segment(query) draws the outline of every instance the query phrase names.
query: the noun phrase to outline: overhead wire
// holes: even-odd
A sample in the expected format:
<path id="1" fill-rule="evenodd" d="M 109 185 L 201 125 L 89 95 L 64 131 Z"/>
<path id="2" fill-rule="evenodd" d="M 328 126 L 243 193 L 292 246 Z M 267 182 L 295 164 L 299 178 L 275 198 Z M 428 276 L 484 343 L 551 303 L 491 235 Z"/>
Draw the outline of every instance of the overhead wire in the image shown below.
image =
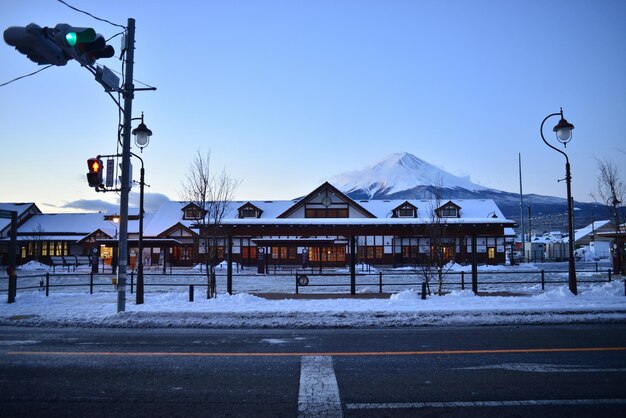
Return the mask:
<path id="1" fill-rule="evenodd" d="M 0 84 L 0 87 L 3 87 L 9 84 L 19 80 L 36 74 L 40 72 L 53 66 L 53 64 L 50 64 L 38 70 L 28 74 L 21 76 L 15 78 L 9 81 Z"/>
<path id="2" fill-rule="evenodd" d="M 92 14 L 82 10 L 70 5 L 66 2 L 62 0 L 56 0 L 59 2 L 72 9 L 76 11 L 87 15 L 97 20 L 102 21 L 114 26 L 120 27 L 126 30 L 127 29 L 125 26 L 111 22 L 111 21 L 104 19 L 98 17 L 93 15 Z"/>

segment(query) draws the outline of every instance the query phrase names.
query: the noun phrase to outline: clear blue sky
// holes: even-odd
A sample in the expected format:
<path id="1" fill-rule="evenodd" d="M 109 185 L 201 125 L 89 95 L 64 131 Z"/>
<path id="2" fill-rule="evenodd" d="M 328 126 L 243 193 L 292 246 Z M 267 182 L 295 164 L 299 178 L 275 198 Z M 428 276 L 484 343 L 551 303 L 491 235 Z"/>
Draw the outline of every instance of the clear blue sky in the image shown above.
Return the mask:
<path id="1" fill-rule="evenodd" d="M 214 166 L 243 181 L 237 192 L 238 199 L 288 199 L 308 193 L 327 177 L 367 165 L 392 153 L 406 151 L 454 174 L 469 175 L 473 182 L 500 190 L 519 192 L 518 153 L 522 153 L 524 192 L 565 197 L 564 158 L 541 142 L 538 128 L 543 118 L 563 106 L 566 118 L 575 125 L 574 136 L 567 149 L 572 166 L 574 199 L 588 201 L 596 188 L 597 158 L 610 158 L 626 172 L 626 0 L 575 1 L 423 1 L 363 0 L 269 1 L 255 0 L 187 1 L 67 0 L 71 5 L 124 26 L 130 16 L 136 20 L 135 79 L 158 88 L 156 92 L 137 92 L 134 102 L 134 117 L 145 111 L 145 121 L 154 134 L 143 154 L 149 191 L 178 199 L 182 181 L 196 150 L 211 151 Z M 0 166 L 0 202 L 35 201 L 48 211 L 78 200 L 116 200 L 114 193 L 98 194 L 86 184 L 87 157 L 115 152 L 118 115 L 115 104 L 86 70 L 73 61 L 62 67 L 55 67 L 0 88 L 1 161 Z M 121 29 L 76 12 L 55 0 L 1 0 L 0 29 L 34 23 L 47 27 L 62 23 L 94 28 L 108 39 Z M 0 46 L 0 83 L 41 68 L 3 42 Z M 121 61 L 114 58 L 99 62 L 121 72 Z M 553 142 L 552 128 L 559 120 L 555 117 L 547 123 L 546 137 Z M 119 51 L 119 37 L 110 42 Z"/>

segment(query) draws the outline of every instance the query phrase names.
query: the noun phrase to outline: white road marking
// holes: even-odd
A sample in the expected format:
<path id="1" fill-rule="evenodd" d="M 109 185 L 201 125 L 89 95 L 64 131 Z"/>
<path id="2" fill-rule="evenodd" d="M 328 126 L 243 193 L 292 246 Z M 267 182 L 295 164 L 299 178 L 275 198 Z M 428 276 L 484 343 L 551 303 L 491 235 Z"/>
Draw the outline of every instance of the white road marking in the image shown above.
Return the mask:
<path id="1" fill-rule="evenodd" d="M 347 409 L 356 410 L 381 409 L 415 409 L 438 408 L 456 408 L 479 407 L 500 407 L 523 406 L 568 406 L 591 405 L 626 405 L 626 399 L 587 399 L 557 400 L 524 400 L 502 401 L 485 401 L 463 402 L 421 402 L 399 403 L 355 403 L 346 405 Z"/>
<path id="2" fill-rule="evenodd" d="M 550 364 L 528 363 L 506 363 L 483 366 L 472 367 L 454 368 L 457 370 L 476 370 L 499 369 L 522 372 L 541 373 L 566 373 L 570 372 L 575 373 L 587 372 L 591 373 L 606 372 L 618 372 L 623 373 L 626 369 L 624 368 L 593 368 L 593 366 L 585 365 L 570 365 Z"/>
<path id="3" fill-rule="evenodd" d="M 343 413 L 336 376 L 333 367 L 332 357 L 328 356 L 303 356 L 301 362 L 300 383 L 298 403 L 298 417 L 302 418 L 315 417 L 342 417 Z"/>
<path id="4" fill-rule="evenodd" d="M 37 344 L 41 341 L 31 340 L 12 340 L 8 341 L 0 341 L 0 345 L 4 346 L 23 345 Z"/>

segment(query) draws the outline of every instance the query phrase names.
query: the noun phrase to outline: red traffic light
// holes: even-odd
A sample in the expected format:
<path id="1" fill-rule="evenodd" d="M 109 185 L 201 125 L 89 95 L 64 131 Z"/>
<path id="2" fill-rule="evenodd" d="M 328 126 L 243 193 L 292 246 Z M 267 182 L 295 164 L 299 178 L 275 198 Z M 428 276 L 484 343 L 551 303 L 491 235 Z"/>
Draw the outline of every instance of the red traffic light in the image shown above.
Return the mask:
<path id="1" fill-rule="evenodd" d="M 98 189 L 103 187 L 103 167 L 102 160 L 98 158 L 91 158 L 87 160 L 88 170 L 87 177 L 89 186 Z"/>
<path id="2" fill-rule="evenodd" d="M 102 161 L 96 158 L 95 158 L 88 159 L 88 163 L 87 161 L 89 171 L 92 172 L 100 172 L 102 169 Z"/>

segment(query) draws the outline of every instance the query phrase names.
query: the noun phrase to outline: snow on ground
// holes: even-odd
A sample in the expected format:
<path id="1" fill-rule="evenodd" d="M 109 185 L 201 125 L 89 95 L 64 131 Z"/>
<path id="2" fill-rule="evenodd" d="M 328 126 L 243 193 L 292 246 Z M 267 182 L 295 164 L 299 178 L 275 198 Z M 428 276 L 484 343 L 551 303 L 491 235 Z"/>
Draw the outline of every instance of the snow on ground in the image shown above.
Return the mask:
<path id="1" fill-rule="evenodd" d="M 623 279 L 585 284 L 582 279 L 594 273 L 579 273 L 578 296 L 570 293 L 563 280 L 558 284 L 551 284 L 544 290 L 536 283 L 539 269 L 531 265 L 508 267 L 481 267 L 481 289 L 496 289 L 496 285 L 488 285 L 489 272 L 496 274 L 504 270 L 514 274 L 506 276 L 509 283 L 504 287 L 514 296 L 501 296 L 501 291 L 490 296 L 476 296 L 469 290 L 462 290 L 458 284 L 446 284 L 447 293 L 443 296 L 429 296 L 423 301 L 414 276 L 396 276 L 395 280 L 409 277 L 412 283 L 384 291 L 396 292 L 384 298 L 369 298 L 371 293 L 377 293 L 376 275 L 368 279 L 373 283 L 358 287 L 359 298 L 346 298 L 349 287 L 335 288 L 320 285 L 318 293 L 342 292 L 324 299 L 295 299 L 294 276 L 275 277 L 253 275 L 235 277 L 233 296 L 226 293 L 223 278 L 218 278 L 218 298 L 206 300 L 203 275 L 146 276 L 146 291 L 144 304 L 135 305 L 135 295 L 127 291 L 125 311 L 117 313 L 117 293 L 111 283 L 111 273 L 98 278 L 93 294 L 89 294 L 87 274 L 82 276 L 76 273 L 56 274 L 51 280 L 50 294 L 46 297 L 41 278 L 41 266 L 32 265 L 21 269 L 19 280 L 22 287 L 32 281 L 32 288 L 19 290 L 15 303 L 6 304 L 6 277 L 2 278 L 0 309 L 0 325 L 115 327 L 355 327 L 469 325 L 592 322 L 596 321 L 626 322 L 626 306 L 625 285 Z M 254 296 L 269 291 L 284 293 L 278 300 Z M 188 284 L 194 280 L 197 284 L 193 302 L 189 302 Z M 316 288 L 300 288 L 300 294 L 312 294 Z M 462 270 L 468 267 L 452 266 L 451 270 Z M 389 280 L 394 280 L 393 274 L 386 271 Z M 322 279 L 312 277 L 312 282 Z M 29 278 L 28 274 L 39 274 Z"/>

